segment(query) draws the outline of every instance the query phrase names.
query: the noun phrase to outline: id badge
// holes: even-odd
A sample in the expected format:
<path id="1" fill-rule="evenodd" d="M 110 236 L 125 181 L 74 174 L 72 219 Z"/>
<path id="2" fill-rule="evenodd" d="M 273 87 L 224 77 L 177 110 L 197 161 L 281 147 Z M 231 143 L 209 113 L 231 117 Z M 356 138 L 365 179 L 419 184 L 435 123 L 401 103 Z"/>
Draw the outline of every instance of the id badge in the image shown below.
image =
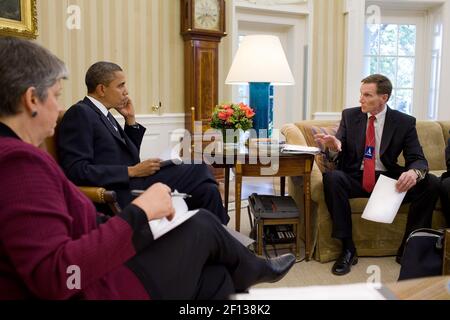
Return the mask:
<path id="1" fill-rule="evenodd" d="M 375 149 L 375 147 L 368 146 L 365 151 L 364 158 L 367 159 L 371 160 L 374 159 Z"/>

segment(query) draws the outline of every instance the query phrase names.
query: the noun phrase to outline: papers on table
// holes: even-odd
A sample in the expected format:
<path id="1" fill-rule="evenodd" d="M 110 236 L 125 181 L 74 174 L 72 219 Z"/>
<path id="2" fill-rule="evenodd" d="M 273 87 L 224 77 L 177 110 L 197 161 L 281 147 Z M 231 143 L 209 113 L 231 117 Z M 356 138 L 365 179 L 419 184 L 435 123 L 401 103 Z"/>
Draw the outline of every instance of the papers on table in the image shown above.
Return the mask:
<path id="1" fill-rule="evenodd" d="M 230 297 L 235 300 L 385 300 L 387 299 L 377 288 L 373 283 L 360 283 L 358 284 L 328 286 L 316 286 L 292 288 L 284 288 L 250 289 L 248 293 L 244 294 L 237 294 Z"/>
<path id="2" fill-rule="evenodd" d="M 397 213 L 406 194 L 406 192 L 401 193 L 397 192 L 395 186 L 398 181 L 382 175 L 380 175 L 374 189 L 363 213 L 362 218 L 373 221 L 383 223 L 392 223 Z"/>
<path id="3" fill-rule="evenodd" d="M 281 149 L 282 154 L 283 153 L 302 154 L 318 154 L 321 152 L 321 148 L 298 145 L 285 144 Z"/>

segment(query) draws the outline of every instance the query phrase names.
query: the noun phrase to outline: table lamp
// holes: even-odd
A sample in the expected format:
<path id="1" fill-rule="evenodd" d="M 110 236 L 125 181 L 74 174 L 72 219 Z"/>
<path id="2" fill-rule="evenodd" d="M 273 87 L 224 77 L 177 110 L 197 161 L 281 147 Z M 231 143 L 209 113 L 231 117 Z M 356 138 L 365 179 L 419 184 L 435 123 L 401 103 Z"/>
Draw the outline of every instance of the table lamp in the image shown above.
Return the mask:
<path id="1" fill-rule="evenodd" d="M 256 114 L 253 120 L 253 128 L 256 130 L 258 137 L 262 136 L 271 137 L 273 126 L 273 92 L 271 92 L 271 85 L 294 85 L 295 83 L 279 38 L 275 36 L 265 35 L 251 35 L 244 37 L 234 59 L 225 83 L 232 85 L 236 85 L 249 84 L 250 94 L 249 106 L 254 109 Z M 267 134 L 266 136 L 262 130 L 266 130 Z"/>

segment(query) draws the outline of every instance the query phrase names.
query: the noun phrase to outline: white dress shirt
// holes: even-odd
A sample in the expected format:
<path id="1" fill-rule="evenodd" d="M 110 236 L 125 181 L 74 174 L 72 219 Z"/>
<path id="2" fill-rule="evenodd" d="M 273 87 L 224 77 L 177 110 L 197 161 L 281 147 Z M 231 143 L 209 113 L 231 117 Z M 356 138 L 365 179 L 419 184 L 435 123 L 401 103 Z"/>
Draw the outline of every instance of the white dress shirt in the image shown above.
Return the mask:
<path id="1" fill-rule="evenodd" d="M 374 121 L 375 135 L 375 170 L 378 171 L 387 171 L 387 170 L 381 161 L 380 156 L 380 149 L 382 136 L 384 127 L 387 110 L 387 107 L 385 106 L 383 111 L 376 115 L 375 114 L 376 120 Z M 373 115 L 370 113 L 368 113 L 367 116 L 368 119 L 366 128 L 366 132 L 369 124 L 369 118 Z M 363 170 L 364 166 L 364 160 L 361 165 L 361 170 Z"/>

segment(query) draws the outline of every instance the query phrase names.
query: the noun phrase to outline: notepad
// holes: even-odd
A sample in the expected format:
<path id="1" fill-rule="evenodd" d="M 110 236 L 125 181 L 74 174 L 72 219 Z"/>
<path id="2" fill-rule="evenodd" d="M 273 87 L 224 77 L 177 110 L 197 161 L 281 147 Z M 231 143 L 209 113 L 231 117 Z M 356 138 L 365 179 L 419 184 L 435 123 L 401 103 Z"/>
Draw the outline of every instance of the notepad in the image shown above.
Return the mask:
<path id="1" fill-rule="evenodd" d="M 170 221 L 166 218 L 159 219 L 150 221 L 149 224 L 152 233 L 155 240 L 172 230 L 186 221 L 196 214 L 200 210 L 193 210 L 189 211 L 187 205 L 185 201 L 182 197 L 172 197 L 172 202 L 176 212 L 174 218 Z M 247 247 L 254 243 L 254 240 L 226 226 L 223 226 L 226 231 L 243 245 Z"/>
<path id="2" fill-rule="evenodd" d="M 168 220 L 167 218 L 163 218 L 155 220 L 150 221 L 149 223 L 151 231 L 155 240 L 167 233 L 186 221 L 198 212 L 200 210 L 195 210 L 189 211 L 186 203 L 183 198 L 179 197 L 172 197 L 172 203 L 175 209 L 175 214 L 172 220 Z"/>

